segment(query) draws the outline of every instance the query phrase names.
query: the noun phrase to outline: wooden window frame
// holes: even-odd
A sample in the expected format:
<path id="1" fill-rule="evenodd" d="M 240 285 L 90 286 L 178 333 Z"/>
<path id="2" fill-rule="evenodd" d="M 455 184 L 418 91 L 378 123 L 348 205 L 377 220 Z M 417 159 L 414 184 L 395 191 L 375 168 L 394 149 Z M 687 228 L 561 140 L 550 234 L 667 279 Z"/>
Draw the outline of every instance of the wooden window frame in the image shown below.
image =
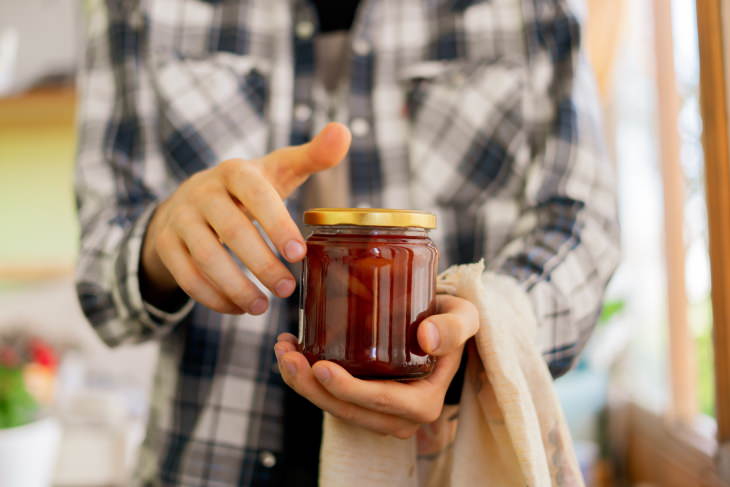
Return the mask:
<path id="1" fill-rule="evenodd" d="M 728 143 L 728 94 L 726 57 L 724 37 L 730 33 L 723 33 L 723 24 L 729 25 L 723 20 L 730 12 L 723 11 L 721 0 L 696 0 L 700 57 L 701 108 L 703 123 L 703 144 L 705 155 L 706 190 L 709 238 L 709 250 L 711 261 L 714 358 L 717 431 L 717 438 L 720 445 L 730 443 L 730 155 Z"/>
<path id="2" fill-rule="evenodd" d="M 663 188 L 665 265 L 666 271 L 666 305 L 669 345 L 669 373 L 671 397 L 668 414 L 672 420 L 690 425 L 698 415 L 697 368 L 693 340 L 688 317 L 688 301 L 686 289 L 686 248 L 684 224 L 685 220 L 684 209 L 686 201 L 685 190 L 685 178 L 681 164 L 681 143 L 678 123 L 681 103 L 678 91 L 675 71 L 672 17 L 670 0 L 653 0 L 654 31 L 655 74 L 659 144 L 659 155 Z"/>
<path id="3" fill-rule="evenodd" d="M 672 369 L 673 407 L 668 417 L 662 417 L 627 401 L 612 405 L 612 417 L 624 426 L 614 434 L 618 442 L 624 442 L 622 450 L 626 472 L 632 481 L 672 487 L 701 486 L 730 486 L 730 141 L 730 127 L 728 123 L 730 107 L 730 0 L 696 0 L 696 6 L 700 59 L 700 103 L 703 126 L 702 137 L 704 152 L 709 243 L 709 251 L 711 262 L 714 364 L 716 408 L 716 437 L 698 432 L 691 420 L 693 408 L 688 401 L 696 399 L 682 396 L 693 391 L 693 385 L 682 366 L 687 357 L 677 356 L 676 343 L 672 343 Z M 670 339 L 681 339 L 688 331 L 681 319 L 670 324 Z M 654 6 L 667 10 L 670 0 L 655 0 Z M 659 85 L 659 96 L 673 96 L 671 88 L 663 88 Z M 672 161 L 662 160 L 663 169 L 674 170 Z M 672 177 L 664 174 L 665 183 L 674 184 Z M 668 231 L 667 248 L 669 254 L 672 235 Z M 671 127 L 671 118 L 660 123 Z M 661 26 L 657 25 L 657 34 L 661 36 Z"/>

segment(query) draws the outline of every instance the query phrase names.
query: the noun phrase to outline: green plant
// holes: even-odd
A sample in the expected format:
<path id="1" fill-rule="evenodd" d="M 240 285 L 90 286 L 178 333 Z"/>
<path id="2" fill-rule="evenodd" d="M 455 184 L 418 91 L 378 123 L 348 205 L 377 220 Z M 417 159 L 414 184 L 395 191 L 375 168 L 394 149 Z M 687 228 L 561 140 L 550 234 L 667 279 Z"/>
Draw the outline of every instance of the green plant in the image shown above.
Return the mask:
<path id="1" fill-rule="evenodd" d="M 21 334 L 0 337 L 0 429 L 19 426 L 31 422 L 37 417 L 42 405 L 49 403 L 52 396 L 53 386 L 55 378 L 57 361 L 55 352 L 50 346 L 40 339 L 25 336 Z"/>
<path id="2" fill-rule="evenodd" d="M 26 389 L 22 367 L 6 367 L 0 366 L 0 429 L 5 428 L 9 428 L 25 424 L 33 420 L 38 410 L 38 403 Z"/>
<path id="3" fill-rule="evenodd" d="M 604 324 L 608 322 L 615 316 L 621 313 L 624 309 L 626 304 L 625 300 L 621 299 L 605 301 L 598 320 L 599 324 Z"/>
<path id="4" fill-rule="evenodd" d="M 712 337 L 711 330 L 709 327 L 696 337 L 696 352 L 698 368 L 698 390 L 700 410 L 702 413 L 711 416 L 715 417 L 714 376 Z"/>
<path id="5" fill-rule="evenodd" d="M 690 304 L 689 313 L 689 319 L 692 326 L 692 332 L 694 341 L 697 367 L 697 390 L 700 412 L 715 417 L 715 401 L 712 323 L 712 306 L 710 294 Z"/>

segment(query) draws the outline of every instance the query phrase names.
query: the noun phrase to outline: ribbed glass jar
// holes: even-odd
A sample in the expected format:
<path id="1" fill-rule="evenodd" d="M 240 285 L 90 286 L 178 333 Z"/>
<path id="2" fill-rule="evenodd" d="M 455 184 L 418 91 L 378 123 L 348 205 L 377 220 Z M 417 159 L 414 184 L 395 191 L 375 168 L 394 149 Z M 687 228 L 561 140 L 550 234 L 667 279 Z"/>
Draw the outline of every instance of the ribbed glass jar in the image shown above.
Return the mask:
<path id="1" fill-rule="evenodd" d="M 301 351 L 311 363 L 321 360 L 329 360 L 339 364 L 356 377 L 371 379 L 413 379 L 425 377 L 433 370 L 434 360 L 421 349 L 416 338 L 417 327 L 424 318 L 435 313 L 435 283 L 438 261 L 438 251 L 428 235 L 427 223 L 436 219 L 430 214 L 403 211 L 394 219 L 384 218 L 376 225 L 351 224 L 362 219 L 339 217 L 341 223 L 314 225 L 307 239 L 307 255 L 303 265 L 300 334 Z M 387 210 L 321 209 L 305 213 L 305 223 L 320 222 L 324 220 L 312 216 L 310 212 L 382 212 Z M 386 226 L 395 221 L 405 225 L 415 222 L 423 226 Z M 416 219 L 403 218 L 403 212 L 418 215 Z M 433 220 L 422 220 L 423 215 L 428 215 Z"/>

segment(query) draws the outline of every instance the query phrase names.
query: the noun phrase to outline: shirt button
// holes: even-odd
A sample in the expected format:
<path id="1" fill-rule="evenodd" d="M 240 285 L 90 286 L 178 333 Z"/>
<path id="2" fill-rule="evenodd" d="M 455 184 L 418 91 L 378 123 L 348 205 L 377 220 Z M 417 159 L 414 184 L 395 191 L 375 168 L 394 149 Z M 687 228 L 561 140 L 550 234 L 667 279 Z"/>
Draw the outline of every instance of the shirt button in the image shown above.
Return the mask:
<path id="1" fill-rule="evenodd" d="M 314 32 L 314 26 L 312 22 L 307 20 L 297 22 L 295 30 L 297 37 L 303 40 L 310 39 Z"/>
<path id="2" fill-rule="evenodd" d="M 297 104 L 294 110 L 294 115 L 296 120 L 302 122 L 309 120 L 312 114 L 312 110 L 311 107 L 305 104 Z"/>
<path id="3" fill-rule="evenodd" d="M 365 56 L 369 54 L 371 50 L 371 47 L 369 42 L 363 39 L 356 39 L 353 43 L 352 48 L 354 53 L 359 56 Z"/>
<path id="4" fill-rule="evenodd" d="M 267 468 L 271 468 L 275 466 L 277 461 L 276 456 L 271 452 L 266 450 L 261 452 L 259 456 L 259 460 L 262 465 Z"/>
<path id="5" fill-rule="evenodd" d="M 366 119 L 358 117 L 353 119 L 350 124 L 350 128 L 354 136 L 359 137 L 363 137 L 369 134 L 370 130 L 370 124 Z"/>

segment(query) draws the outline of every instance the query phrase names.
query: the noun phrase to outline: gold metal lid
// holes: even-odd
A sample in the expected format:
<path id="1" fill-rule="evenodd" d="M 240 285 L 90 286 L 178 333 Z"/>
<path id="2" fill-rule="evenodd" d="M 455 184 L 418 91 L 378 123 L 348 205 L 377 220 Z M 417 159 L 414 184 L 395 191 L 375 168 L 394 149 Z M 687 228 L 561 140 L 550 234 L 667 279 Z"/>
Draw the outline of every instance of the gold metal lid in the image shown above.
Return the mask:
<path id="1" fill-rule="evenodd" d="M 403 210 L 372 208 L 315 208 L 304 212 L 304 223 L 310 225 L 346 225 L 392 227 L 419 227 L 429 229 L 436 228 L 436 217 L 433 213 L 411 210 Z"/>

